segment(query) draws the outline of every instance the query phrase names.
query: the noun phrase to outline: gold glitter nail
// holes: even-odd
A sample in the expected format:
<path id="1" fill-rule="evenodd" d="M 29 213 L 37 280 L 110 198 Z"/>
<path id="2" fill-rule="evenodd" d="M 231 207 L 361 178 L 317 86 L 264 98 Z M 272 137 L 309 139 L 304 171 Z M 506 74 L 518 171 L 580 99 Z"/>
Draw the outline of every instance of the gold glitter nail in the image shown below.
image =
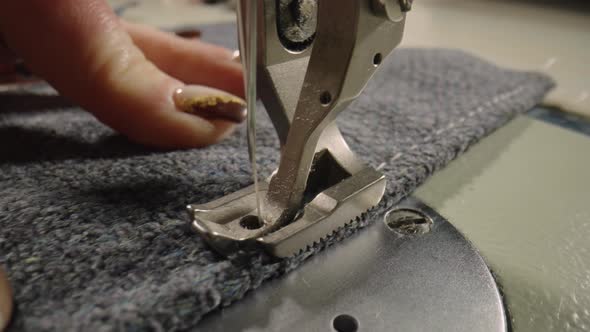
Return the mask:
<path id="1" fill-rule="evenodd" d="M 237 123 L 244 121 L 247 114 L 245 102 L 240 98 L 227 94 L 191 95 L 190 90 L 180 88 L 175 93 L 175 101 L 178 109 L 184 112 L 196 115 L 208 119 L 212 120 L 216 119 L 225 120 Z"/>

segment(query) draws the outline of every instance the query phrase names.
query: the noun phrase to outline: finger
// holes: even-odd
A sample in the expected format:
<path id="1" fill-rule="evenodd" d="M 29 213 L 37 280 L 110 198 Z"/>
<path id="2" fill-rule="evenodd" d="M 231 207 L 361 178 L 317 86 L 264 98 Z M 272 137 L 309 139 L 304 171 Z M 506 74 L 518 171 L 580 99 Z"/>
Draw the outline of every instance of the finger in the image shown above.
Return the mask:
<path id="1" fill-rule="evenodd" d="M 2 267 L 0 264 L 0 331 L 4 331 L 10 321 L 13 308 L 12 291 L 7 277 L 2 269 Z"/>
<path id="2" fill-rule="evenodd" d="M 65 0 L 59 1 L 32 0 L 28 1 L 0 1 L 0 28 L 9 46 L 22 57 L 33 71 L 46 79 L 65 96 L 90 111 L 101 121 L 139 142 L 164 147 L 189 147 L 209 145 L 223 138 L 232 127 L 232 123 L 224 120 L 207 120 L 202 117 L 180 111 L 176 106 L 173 97 L 174 91 L 183 86 L 181 82 L 162 72 L 145 58 L 144 54 L 138 49 L 104 0 Z M 199 90 L 205 94 L 210 91 Z"/>
<path id="3" fill-rule="evenodd" d="M 200 38 L 202 34 L 200 30 L 187 28 L 187 29 L 174 30 L 174 34 L 179 37 L 192 40 Z"/>
<path id="4" fill-rule="evenodd" d="M 236 95 L 243 96 L 244 89 L 241 65 L 233 60 L 233 54 L 230 50 L 198 40 L 189 40 L 181 38 L 173 34 L 164 32 L 144 25 L 122 22 L 135 43 L 153 63 L 166 73 L 188 84 L 202 84 L 224 90 Z"/>

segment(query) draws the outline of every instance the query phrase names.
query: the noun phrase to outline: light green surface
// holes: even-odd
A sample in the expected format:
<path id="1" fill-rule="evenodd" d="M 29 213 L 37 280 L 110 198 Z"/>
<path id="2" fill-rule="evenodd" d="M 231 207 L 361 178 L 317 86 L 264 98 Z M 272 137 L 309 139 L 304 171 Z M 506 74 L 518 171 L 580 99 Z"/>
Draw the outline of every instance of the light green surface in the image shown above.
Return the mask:
<path id="1" fill-rule="evenodd" d="M 416 195 L 447 218 L 473 242 L 496 274 L 505 294 L 512 319 L 514 331 L 586 331 L 590 329 L 590 174 L 590 137 L 570 131 L 527 117 L 520 117 L 481 142 L 432 178 L 417 191 Z"/>

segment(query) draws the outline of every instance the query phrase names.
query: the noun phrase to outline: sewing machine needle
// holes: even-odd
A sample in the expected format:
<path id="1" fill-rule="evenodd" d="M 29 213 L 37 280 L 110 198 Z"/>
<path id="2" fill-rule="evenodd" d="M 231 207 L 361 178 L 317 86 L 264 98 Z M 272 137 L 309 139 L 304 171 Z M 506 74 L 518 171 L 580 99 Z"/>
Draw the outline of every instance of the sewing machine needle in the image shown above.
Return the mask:
<path id="1" fill-rule="evenodd" d="M 240 51 L 243 56 L 245 71 L 245 81 L 247 109 L 247 136 L 249 157 L 251 165 L 255 191 L 257 215 L 261 217 L 261 206 L 259 194 L 259 190 L 258 175 L 256 157 L 256 122 L 257 86 L 257 14 L 258 7 L 257 1 L 247 0 L 240 0 L 238 6 L 238 18 L 245 18 L 245 22 L 239 22 L 240 32 Z"/>

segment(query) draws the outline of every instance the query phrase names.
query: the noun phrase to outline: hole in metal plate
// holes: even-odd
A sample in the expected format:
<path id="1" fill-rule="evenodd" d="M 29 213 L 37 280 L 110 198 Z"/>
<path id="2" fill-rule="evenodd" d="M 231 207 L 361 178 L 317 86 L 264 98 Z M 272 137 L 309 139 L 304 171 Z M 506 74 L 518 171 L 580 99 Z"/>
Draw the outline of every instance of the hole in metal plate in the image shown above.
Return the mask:
<path id="1" fill-rule="evenodd" d="M 328 106 L 331 104 L 332 100 L 332 95 L 327 91 L 326 91 L 322 93 L 320 97 L 320 101 L 323 106 Z"/>
<path id="2" fill-rule="evenodd" d="M 376 53 L 374 56 L 373 60 L 373 64 L 376 68 L 377 67 L 382 63 L 383 57 L 381 53 Z"/>
<path id="3" fill-rule="evenodd" d="M 264 225 L 261 221 L 258 216 L 250 215 L 243 217 L 240 221 L 240 226 L 245 229 L 250 230 L 254 230 L 259 229 Z"/>
<path id="4" fill-rule="evenodd" d="M 346 314 L 342 314 L 334 318 L 333 323 L 333 328 L 338 332 L 357 332 L 359 327 L 358 321 L 352 316 Z"/>

